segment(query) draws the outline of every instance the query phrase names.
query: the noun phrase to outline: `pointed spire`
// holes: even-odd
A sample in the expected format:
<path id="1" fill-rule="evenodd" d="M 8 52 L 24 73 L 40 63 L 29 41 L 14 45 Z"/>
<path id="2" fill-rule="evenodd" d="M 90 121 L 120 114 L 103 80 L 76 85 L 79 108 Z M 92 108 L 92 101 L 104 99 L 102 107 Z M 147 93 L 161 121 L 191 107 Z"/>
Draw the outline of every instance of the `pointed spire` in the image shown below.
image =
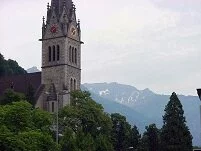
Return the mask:
<path id="1" fill-rule="evenodd" d="M 53 8 L 55 8 L 55 12 L 58 17 L 60 17 L 60 16 L 62 13 L 65 6 L 66 10 L 67 16 L 69 16 L 71 12 L 72 8 L 72 0 L 52 0 L 51 3 L 51 8 L 55 7 Z"/>

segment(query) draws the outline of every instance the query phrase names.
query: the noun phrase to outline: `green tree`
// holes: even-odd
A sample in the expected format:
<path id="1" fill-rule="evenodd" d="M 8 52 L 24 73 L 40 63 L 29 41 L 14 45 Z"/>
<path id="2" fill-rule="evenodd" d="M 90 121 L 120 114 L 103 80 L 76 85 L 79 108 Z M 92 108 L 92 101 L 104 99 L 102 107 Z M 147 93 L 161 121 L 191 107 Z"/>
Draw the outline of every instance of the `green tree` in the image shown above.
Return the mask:
<path id="1" fill-rule="evenodd" d="M 2 151 L 29 151 L 27 150 L 34 151 L 38 150 L 45 151 L 49 150 L 52 151 L 56 151 L 58 147 L 57 146 L 52 137 L 50 129 L 52 121 L 52 118 L 50 114 L 44 111 L 38 109 L 34 109 L 31 104 L 25 101 L 20 101 L 18 102 L 14 102 L 10 104 L 0 106 L 0 124 L 1 122 L 0 129 L 0 147 Z"/>
<path id="2" fill-rule="evenodd" d="M 100 144 L 100 143 L 104 145 L 101 148 L 104 150 L 112 150 L 111 138 L 112 122 L 109 115 L 105 113 L 103 107 L 99 104 L 98 104 L 90 97 L 90 93 L 88 92 L 76 91 L 71 93 L 71 105 L 65 107 L 61 110 L 59 114 L 60 120 L 60 129 L 61 133 L 63 130 L 63 135 L 64 135 L 62 142 L 66 142 L 70 140 L 71 143 L 64 146 L 64 143 L 61 144 L 62 147 L 69 148 L 73 147 L 78 149 L 79 150 L 88 150 L 86 149 L 93 150 L 99 150 L 96 148 L 100 148 Z M 76 148 L 72 145 L 74 144 L 74 140 L 76 140 Z M 70 135 L 71 134 L 75 135 L 72 137 L 68 136 L 67 138 L 65 135 Z M 67 134 L 65 132 L 67 128 L 68 132 Z M 82 142 L 79 138 L 83 138 Z M 82 147 L 85 146 L 84 148 Z"/>
<path id="3" fill-rule="evenodd" d="M 113 123 L 112 136 L 113 145 L 115 150 L 118 151 L 122 151 L 126 150 L 130 147 L 132 147 L 128 145 L 130 145 L 130 140 L 131 128 L 130 124 L 126 121 L 126 117 L 123 116 L 117 113 L 113 113 L 115 114 L 111 114 L 111 119 Z"/>
<path id="4" fill-rule="evenodd" d="M 96 150 L 99 151 L 104 151 L 108 150 L 109 151 L 113 151 L 113 147 L 111 143 L 109 138 L 108 137 L 108 136 L 100 134 L 96 137 L 95 142 L 97 142 L 96 145 Z"/>
<path id="5" fill-rule="evenodd" d="M 160 149 L 160 134 L 158 129 L 155 124 L 150 124 L 152 125 L 146 126 L 145 130 L 146 128 L 146 130 L 143 135 L 141 145 L 141 150 L 146 151 L 159 151 Z"/>
<path id="6" fill-rule="evenodd" d="M 133 147 L 134 150 L 137 150 L 138 149 L 140 144 L 141 136 L 138 129 L 136 125 L 135 124 L 131 130 L 130 139 L 130 146 Z"/>
<path id="7" fill-rule="evenodd" d="M 77 137 L 76 135 L 71 128 L 66 127 L 65 132 L 64 130 L 63 136 L 60 142 L 61 148 L 62 151 L 72 151 L 70 150 L 74 151 L 78 151 L 78 148 L 76 142 Z"/>
<path id="8" fill-rule="evenodd" d="M 0 52 L 0 77 L 3 76 L 15 75 L 19 75 L 27 73 L 22 67 L 20 67 L 16 61 L 9 59 L 10 60 L 5 60 L 2 54 Z"/>
<path id="9" fill-rule="evenodd" d="M 56 143 L 53 140 L 51 136 L 52 135 L 50 135 L 46 133 L 44 133 L 40 131 L 26 131 L 28 132 L 23 132 L 18 134 L 17 138 L 26 145 L 24 145 L 24 150 L 31 151 L 31 150 L 34 151 L 40 150 L 41 151 L 56 151 L 58 150 L 57 147 Z"/>
<path id="10" fill-rule="evenodd" d="M 161 141 L 163 149 L 161 150 L 166 151 L 192 151 L 192 136 L 186 124 L 186 121 L 184 116 L 184 112 L 182 108 L 182 105 L 175 92 L 171 94 L 170 101 L 169 101 L 165 108 L 165 114 L 163 117 L 163 125 L 161 133 Z"/>
<path id="11" fill-rule="evenodd" d="M 0 77 L 4 75 L 5 73 L 5 61 L 3 56 L 0 52 Z"/>
<path id="12" fill-rule="evenodd" d="M 32 85 L 30 84 L 29 83 L 26 95 L 26 100 L 31 104 L 34 106 L 35 106 L 36 102 L 35 103 L 35 98 L 34 97 L 35 91 Z"/>
<path id="13" fill-rule="evenodd" d="M 13 102 L 18 102 L 22 100 L 25 100 L 25 98 L 24 94 L 15 92 L 11 89 L 7 89 L 4 93 L 0 100 L 0 104 L 3 105 L 9 104 Z"/>
<path id="14" fill-rule="evenodd" d="M 96 151 L 96 143 L 97 143 L 99 142 L 95 142 L 94 139 L 90 133 L 89 131 L 89 133 L 85 133 L 81 130 L 80 130 L 75 134 L 77 135 L 76 140 L 77 147 L 79 148 L 79 151 Z"/>

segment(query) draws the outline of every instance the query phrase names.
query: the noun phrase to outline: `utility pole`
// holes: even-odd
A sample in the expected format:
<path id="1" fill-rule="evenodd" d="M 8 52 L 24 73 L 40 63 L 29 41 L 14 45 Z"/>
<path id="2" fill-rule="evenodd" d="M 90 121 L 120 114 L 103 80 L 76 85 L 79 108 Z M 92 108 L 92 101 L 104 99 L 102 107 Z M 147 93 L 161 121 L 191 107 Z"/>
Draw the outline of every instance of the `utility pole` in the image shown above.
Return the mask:
<path id="1" fill-rule="evenodd" d="M 59 93 L 57 93 L 57 103 L 56 107 L 57 105 L 56 116 L 56 143 L 58 144 L 59 130 L 59 125 L 58 121 L 59 115 L 58 117 L 59 103 Z"/>

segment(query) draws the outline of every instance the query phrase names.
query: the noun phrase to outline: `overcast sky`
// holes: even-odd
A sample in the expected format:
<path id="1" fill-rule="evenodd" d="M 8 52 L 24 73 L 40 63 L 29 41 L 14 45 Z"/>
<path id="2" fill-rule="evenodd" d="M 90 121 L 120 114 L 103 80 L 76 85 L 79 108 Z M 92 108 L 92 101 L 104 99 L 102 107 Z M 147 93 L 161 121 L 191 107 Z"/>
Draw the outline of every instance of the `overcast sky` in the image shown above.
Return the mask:
<path id="1" fill-rule="evenodd" d="M 82 39 L 85 43 L 82 47 L 82 83 L 103 82 L 115 82 L 132 85 L 140 89 L 149 88 L 155 92 L 161 94 L 170 94 L 174 91 L 180 94 L 189 94 L 196 95 L 196 88 L 201 87 L 201 8 L 201 0 L 74 0 L 77 10 L 77 18 L 81 19 L 82 35 Z M 33 66 L 41 67 L 41 44 L 38 40 L 41 36 L 42 15 L 46 16 L 46 7 L 48 0 L 0 0 L 0 52 L 4 55 L 6 59 L 10 58 L 16 60 L 22 67 L 26 69 Z"/>

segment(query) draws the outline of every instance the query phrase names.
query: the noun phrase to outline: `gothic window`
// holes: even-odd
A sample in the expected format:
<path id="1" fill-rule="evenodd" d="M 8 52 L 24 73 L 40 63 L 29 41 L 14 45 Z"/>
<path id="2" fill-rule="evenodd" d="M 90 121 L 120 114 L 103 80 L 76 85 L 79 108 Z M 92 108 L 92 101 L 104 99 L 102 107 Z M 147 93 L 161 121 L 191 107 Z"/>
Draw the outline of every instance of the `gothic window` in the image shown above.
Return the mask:
<path id="1" fill-rule="evenodd" d="M 69 61 L 72 62 L 72 58 L 71 57 L 72 53 L 72 49 L 70 45 L 69 52 Z"/>
<path id="2" fill-rule="evenodd" d="M 70 86 L 70 91 L 73 91 L 73 79 L 71 77 Z"/>
<path id="3" fill-rule="evenodd" d="M 74 78 L 74 90 L 76 90 L 76 80 Z"/>
<path id="4" fill-rule="evenodd" d="M 55 61 L 56 53 L 55 46 L 53 46 L 53 61 Z"/>
<path id="5" fill-rule="evenodd" d="M 72 63 L 74 63 L 74 47 L 72 47 Z"/>
<path id="6" fill-rule="evenodd" d="M 49 45 L 49 62 L 51 62 L 51 47 Z"/>
<path id="7" fill-rule="evenodd" d="M 77 49 L 75 47 L 75 64 L 77 64 Z"/>
<path id="8" fill-rule="evenodd" d="M 57 61 L 61 60 L 60 59 L 60 47 L 61 46 L 57 45 Z"/>
<path id="9" fill-rule="evenodd" d="M 55 106 L 54 102 L 52 102 L 52 112 L 54 112 Z"/>

